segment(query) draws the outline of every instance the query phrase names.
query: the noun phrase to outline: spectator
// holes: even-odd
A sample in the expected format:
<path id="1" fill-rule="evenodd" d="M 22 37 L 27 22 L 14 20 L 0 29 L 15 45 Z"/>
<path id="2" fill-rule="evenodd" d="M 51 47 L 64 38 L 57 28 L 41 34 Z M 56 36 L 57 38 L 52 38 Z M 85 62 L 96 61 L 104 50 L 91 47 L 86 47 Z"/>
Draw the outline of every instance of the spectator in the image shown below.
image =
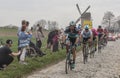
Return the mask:
<path id="1" fill-rule="evenodd" d="M 64 34 L 64 29 L 61 29 L 59 39 L 60 44 L 62 49 L 64 48 L 64 44 L 63 40 Z"/>
<path id="2" fill-rule="evenodd" d="M 38 24 L 37 23 L 36 36 L 36 46 L 33 47 L 36 49 L 36 50 L 39 55 L 40 53 L 40 56 L 47 55 L 41 51 L 41 49 L 42 43 L 41 38 L 44 37 L 42 30 L 42 27 Z"/>
<path id="3" fill-rule="evenodd" d="M 42 30 L 42 28 L 43 27 L 39 26 L 39 24 L 37 24 L 36 37 L 36 46 L 40 48 L 41 48 L 42 44 L 41 38 L 44 37 Z"/>
<path id="4" fill-rule="evenodd" d="M 52 52 L 53 50 L 53 38 L 55 35 L 55 30 L 54 30 L 50 32 L 49 31 L 47 42 L 47 48 L 50 48 Z"/>
<path id="5" fill-rule="evenodd" d="M 58 43 L 59 35 L 58 30 L 55 30 L 54 33 L 55 33 L 52 39 L 53 44 L 52 45 L 52 51 L 54 52 L 58 51 L 58 47 L 59 41 Z"/>
<path id="6" fill-rule="evenodd" d="M 6 45 L 1 48 L 0 49 L 0 70 L 2 70 L 3 68 L 3 70 L 10 64 L 11 64 L 14 59 L 13 56 L 16 56 L 20 54 L 20 52 L 16 53 L 12 52 L 10 48 L 11 47 L 13 42 L 11 42 L 13 41 L 9 39 L 7 40 L 6 41 Z"/>
<path id="7" fill-rule="evenodd" d="M 26 24 L 24 25 L 23 25 L 21 30 L 18 35 L 19 35 L 18 40 L 19 38 L 19 47 L 21 51 L 19 62 L 19 63 L 27 65 L 27 63 L 25 61 L 26 50 L 29 45 L 30 41 L 31 36 L 32 38 L 32 33 L 30 32 L 26 32 L 26 28 L 27 28 Z"/>
<path id="8" fill-rule="evenodd" d="M 17 36 L 19 37 L 19 32 L 21 32 L 21 28 L 24 26 L 26 26 L 26 20 L 22 20 L 21 24 L 22 26 L 18 28 Z M 20 59 L 20 55 L 18 55 L 17 59 L 18 57 L 18 62 Z M 18 47 L 18 52 L 19 51 L 22 49 Z M 18 45 L 19 47 L 19 38 L 18 40 Z"/>

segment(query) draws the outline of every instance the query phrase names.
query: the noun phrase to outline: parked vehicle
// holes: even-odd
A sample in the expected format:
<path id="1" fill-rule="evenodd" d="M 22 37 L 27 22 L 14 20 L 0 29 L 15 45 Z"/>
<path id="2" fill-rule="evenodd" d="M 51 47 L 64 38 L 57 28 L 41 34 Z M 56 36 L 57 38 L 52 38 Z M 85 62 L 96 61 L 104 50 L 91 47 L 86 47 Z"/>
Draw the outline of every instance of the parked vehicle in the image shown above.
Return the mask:
<path id="1" fill-rule="evenodd" d="M 120 33 L 118 33 L 118 38 L 120 38 Z"/>
<path id="2" fill-rule="evenodd" d="M 109 33 L 108 37 L 108 41 L 116 41 L 116 36 L 111 33 Z"/>

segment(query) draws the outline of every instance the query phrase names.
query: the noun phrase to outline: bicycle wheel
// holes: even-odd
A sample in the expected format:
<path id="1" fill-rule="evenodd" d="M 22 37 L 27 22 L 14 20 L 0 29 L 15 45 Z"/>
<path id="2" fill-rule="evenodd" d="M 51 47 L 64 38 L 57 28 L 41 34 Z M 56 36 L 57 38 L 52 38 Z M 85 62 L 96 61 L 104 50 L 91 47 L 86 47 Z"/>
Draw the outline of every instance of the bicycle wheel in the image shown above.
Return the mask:
<path id="1" fill-rule="evenodd" d="M 103 40 L 104 47 L 108 46 L 107 45 L 107 41 L 105 37 Z"/>
<path id="2" fill-rule="evenodd" d="M 29 48 L 28 50 L 27 48 L 27 56 L 30 57 L 36 57 L 37 55 L 37 54 L 34 48 L 30 47 Z"/>
<path id="3" fill-rule="evenodd" d="M 95 51 L 95 42 L 92 42 L 92 44 L 90 54 L 90 58 L 94 57 Z"/>
<path id="4" fill-rule="evenodd" d="M 98 53 L 101 53 L 101 42 L 99 40 L 98 45 Z"/>
<path id="5" fill-rule="evenodd" d="M 89 47 L 87 43 L 85 50 L 86 48 L 85 53 L 85 60 L 87 63 L 88 59 L 88 55 Z"/>
<path id="6" fill-rule="evenodd" d="M 67 75 L 68 73 L 68 72 L 70 69 L 70 55 L 71 54 L 67 53 L 66 58 L 65 67 L 65 71 Z"/>
<path id="7" fill-rule="evenodd" d="M 88 58 L 87 49 L 86 43 L 83 48 L 83 59 L 84 65 L 87 61 L 87 56 Z"/>
<path id="8" fill-rule="evenodd" d="M 69 62 L 70 70 L 74 69 L 73 68 L 72 66 L 73 62 L 73 56 L 74 55 L 70 54 L 70 58 Z"/>
<path id="9" fill-rule="evenodd" d="M 93 47 L 93 57 L 94 57 L 96 49 L 95 41 L 94 40 Z"/>

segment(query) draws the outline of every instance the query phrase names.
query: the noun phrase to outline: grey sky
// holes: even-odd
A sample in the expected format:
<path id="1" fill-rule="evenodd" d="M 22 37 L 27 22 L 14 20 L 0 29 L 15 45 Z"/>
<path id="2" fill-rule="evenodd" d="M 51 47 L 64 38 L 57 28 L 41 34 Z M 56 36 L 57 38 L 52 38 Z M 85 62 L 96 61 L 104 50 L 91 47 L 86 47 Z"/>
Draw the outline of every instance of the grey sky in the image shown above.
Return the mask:
<path id="1" fill-rule="evenodd" d="M 58 22 L 60 26 L 64 26 L 68 25 L 69 21 L 74 20 L 76 20 L 79 16 L 79 14 L 75 5 L 77 2 L 79 5 L 81 10 L 84 11 L 87 6 L 90 5 L 91 5 L 91 7 L 89 11 L 92 13 L 93 23 L 94 26 L 96 26 L 100 24 L 105 11 L 111 11 L 116 15 L 114 16 L 119 16 L 120 14 L 120 0 L 0 0 L 0 26 L 11 24 L 15 25 L 20 26 L 20 23 L 22 19 L 24 19 L 30 21 L 30 25 L 32 26 L 35 22 L 41 19 L 51 20 L 56 21 Z"/>

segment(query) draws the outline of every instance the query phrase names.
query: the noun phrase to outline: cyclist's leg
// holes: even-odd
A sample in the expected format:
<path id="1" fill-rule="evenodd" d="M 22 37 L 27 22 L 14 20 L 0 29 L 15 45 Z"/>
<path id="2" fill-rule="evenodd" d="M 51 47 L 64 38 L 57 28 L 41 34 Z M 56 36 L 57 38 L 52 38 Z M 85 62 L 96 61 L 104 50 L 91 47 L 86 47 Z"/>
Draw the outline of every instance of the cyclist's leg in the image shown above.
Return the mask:
<path id="1" fill-rule="evenodd" d="M 95 48 L 95 52 L 97 49 L 97 40 L 96 42 L 97 38 L 95 36 L 93 39 L 93 44 Z"/>
<path id="2" fill-rule="evenodd" d="M 75 68 L 75 64 L 76 56 L 76 50 L 75 46 L 72 46 L 73 60 L 72 67 L 73 68 Z"/>
<path id="3" fill-rule="evenodd" d="M 105 37 L 102 33 L 101 38 L 101 44 L 104 45 L 104 39 Z"/>
<path id="4" fill-rule="evenodd" d="M 72 49 L 73 55 L 73 62 L 75 65 L 76 54 L 76 50 L 75 45 Z"/>
<path id="5" fill-rule="evenodd" d="M 101 34 L 98 34 L 98 40 L 99 42 L 101 38 Z"/>
<path id="6" fill-rule="evenodd" d="M 90 40 L 90 37 L 88 37 L 87 40 L 89 44 L 89 49 L 91 47 L 92 43 Z"/>
<path id="7" fill-rule="evenodd" d="M 84 50 L 84 46 L 86 41 L 87 43 L 87 38 L 83 38 L 83 42 L 82 40 L 83 46 L 83 52 Z"/>

